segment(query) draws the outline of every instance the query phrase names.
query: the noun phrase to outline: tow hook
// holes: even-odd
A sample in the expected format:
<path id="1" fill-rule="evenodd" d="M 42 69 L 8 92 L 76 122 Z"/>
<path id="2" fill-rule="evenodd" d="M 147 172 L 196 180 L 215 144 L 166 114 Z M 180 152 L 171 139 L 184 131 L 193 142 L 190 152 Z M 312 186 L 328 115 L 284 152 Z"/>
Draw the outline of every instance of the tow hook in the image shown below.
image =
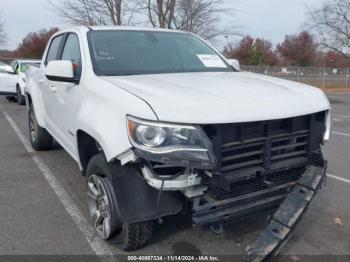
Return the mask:
<path id="1" fill-rule="evenodd" d="M 215 224 L 211 224 L 209 227 L 209 228 L 213 234 L 214 233 L 216 235 L 220 235 L 224 233 L 224 228 L 222 223 L 213 223 Z"/>
<path id="2" fill-rule="evenodd" d="M 324 183 L 326 179 L 326 170 L 327 162 L 325 162 L 323 166 L 308 166 L 304 174 L 293 189 L 287 196 L 279 208 L 273 216 L 270 223 L 265 230 L 259 234 L 254 244 L 253 244 L 246 249 L 246 262 L 257 262 L 264 261 L 270 257 L 278 253 L 278 252 L 283 246 L 289 238 L 296 225 L 300 220 L 302 216 L 306 211 L 315 195 Z"/>

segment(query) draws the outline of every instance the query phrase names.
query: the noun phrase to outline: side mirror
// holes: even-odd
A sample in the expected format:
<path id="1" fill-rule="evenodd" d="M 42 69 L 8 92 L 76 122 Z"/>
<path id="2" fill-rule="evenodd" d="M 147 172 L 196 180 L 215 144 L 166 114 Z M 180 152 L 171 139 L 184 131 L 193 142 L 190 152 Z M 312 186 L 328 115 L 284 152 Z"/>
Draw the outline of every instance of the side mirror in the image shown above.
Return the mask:
<path id="1" fill-rule="evenodd" d="M 53 61 L 50 61 L 47 66 L 45 70 L 45 74 L 48 79 L 52 81 L 63 82 L 78 83 L 79 81 L 75 78 L 74 73 L 74 69 L 73 64 L 71 61 L 67 60 L 57 60 Z"/>
<path id="2" fill-rule="evenodd" d="M 234 68 L 239 71 L 240 71 L 240 64 L 238 60 L 234 59 L 227 59 L 228 63 Z"/>

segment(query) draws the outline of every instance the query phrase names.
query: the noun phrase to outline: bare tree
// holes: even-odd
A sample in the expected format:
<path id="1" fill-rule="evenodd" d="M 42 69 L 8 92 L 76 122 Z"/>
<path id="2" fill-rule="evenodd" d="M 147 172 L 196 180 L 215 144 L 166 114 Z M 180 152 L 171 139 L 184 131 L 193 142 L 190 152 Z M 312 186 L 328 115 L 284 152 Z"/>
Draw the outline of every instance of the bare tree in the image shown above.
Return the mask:
<path id="1" fill-rule="evenodd" d="M 309 25 L 315 34 L 320 45 L 328 49 L 335 51 L 344 55 L 350 58 L 350 53 L 349 55 L 350 47 L 350 0 L 328 0 L 322 7 L 314 10 L 309 10 Z"/>
<path id="2" fill-rule="evenodd" d="M 207 39 L 211 39 L 219 35 L 231 34 L 235 34 L 235 30 L 233 27 L 229 28 L 221 26 L 221 20 L 223 16 L 229 16 L 233 14 L 233 8 L 228 8 L 225 4 L 225 0 L 179 0 L 176 11 L 176 14 L 174 20 L 175 28 L 181 30 L 192 32 L 202 36 Z"/>
<path id="3" fill-rule="evenodd" d="M 155 27 L 175 29 L 192 32 L 198 34 L 207 39 L 211 39 L 219 35 L 231 34 L 235 34 L 235 30 L 232 28 L 223 28 L 220 23 L 223 16 L 230 16 L 233 12 L 233 8 L 227 8 L 224 0 L 147 0 L 147 7 L 149 22 Z"/>
<path id="4" fill-rule="evenodd" d="M 133 16 L 138 11 L 141 4 L 141 0 L 61 0 L 63 1 L 55 2 L 51 1 L 51 6 L 58 15 L 67 22 L 75 24 L 90 25 L 123 25 L 132 23 Z"/>
<path id="5" fill-rule="evenodd" d="M 1 12 L 0 14 L 0 45 L 1 45 L 5 44 L 7 40 L 7 36 L 5 30 L 5 22 L 1 20 Z"/>
<path id="6" fill-rule="evenodd" d="M 148 16 L 150 23 L 154 26 L 152 27 L 168 28 L 172 28 L 175 11 L 175 8 L 177 0 L 147 0 L 147 8 Z"/>

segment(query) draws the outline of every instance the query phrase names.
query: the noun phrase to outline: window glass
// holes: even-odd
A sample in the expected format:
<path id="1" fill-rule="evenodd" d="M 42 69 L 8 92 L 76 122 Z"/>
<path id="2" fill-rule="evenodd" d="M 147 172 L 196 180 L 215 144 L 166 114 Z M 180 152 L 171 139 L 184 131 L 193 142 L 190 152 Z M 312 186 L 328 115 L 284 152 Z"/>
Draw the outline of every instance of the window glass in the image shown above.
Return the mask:
<path id="1" fill-rule="evenodd" d="M 57 60 L 57 57 L 61 41 L 63 37 L 63 35 L 61 35 L 57 37 L 52 40 L 47 56 L 46 60 L 46 64 L 50 62 L 50 61 Z"/>
<path id="2" fill-rule="evenodd" d="M 61 60 L 70 60 L 73 64 L 76 76 L 76 77 L 79 76 L 81 69 L 81 58 L 79 42 L 77 35 L 73 34 L 69 34 L 66 41 L 63 51 L 62 55 Z"/>
<path id="3" fill-rule="evenodd" d="M 184 33 L 176 33 L 145 31 L 132 31 L 114 30 L 116 31 L 101 30 L 88 32 L 89 37 L 89 41 L 92 58 L 97 74 L 104 75 L 122 75 L 145 74 L 192 72 L 222 72 L 233 71 L 233 69 L 220 57 L 218 53 L 198 38 L 190 34 Z"/>
<path id="4" fill-rule="evenodd" d="M 13 68 L 14 72 L 17 66 L 18 61 L 17 63 L 17 61 L 12 61 L 10 64 L 10 66 Z"/>
<path id="5" fill-rule="evenodd" d="M 41 67 L 40 66 L 40 62 L 21 62 L 20 69 L 20 70 L 22 73 L 26 72 L 29 66 Z"/>

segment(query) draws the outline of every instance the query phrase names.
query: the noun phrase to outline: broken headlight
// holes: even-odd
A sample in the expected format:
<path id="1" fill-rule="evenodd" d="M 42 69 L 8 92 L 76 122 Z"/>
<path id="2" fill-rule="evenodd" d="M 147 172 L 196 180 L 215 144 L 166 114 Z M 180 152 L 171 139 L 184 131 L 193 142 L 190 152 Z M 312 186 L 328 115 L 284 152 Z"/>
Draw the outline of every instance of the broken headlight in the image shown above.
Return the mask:
<path id="1" fill-rule="evenodd" d="M 138 119 L 134 117 L 127 117 L 127 121 L 128 133 L 131 144 L 134 146 L 136 154 L 144 159 L 155 162 L 170 164 L 187 167 L 205 169 L 212 169 L 215 165 L 215 158 L 211 147 L 211 143 L 201 127 L 188 125 L 180 125 L 165 123 L 155 122 Z"/>

